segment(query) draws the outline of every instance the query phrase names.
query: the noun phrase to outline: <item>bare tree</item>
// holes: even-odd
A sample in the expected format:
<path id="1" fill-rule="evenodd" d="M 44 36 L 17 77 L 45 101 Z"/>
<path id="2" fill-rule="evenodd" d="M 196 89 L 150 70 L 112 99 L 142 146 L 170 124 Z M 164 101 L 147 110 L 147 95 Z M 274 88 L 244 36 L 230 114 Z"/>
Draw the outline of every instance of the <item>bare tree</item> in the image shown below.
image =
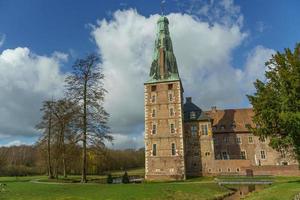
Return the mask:
<path id="1" fill-rule="evenodd" d="M 53 101 L 44 101 L 41 110 L 44 114 L 43 113 L 42 119 L 40 123 L 36 125 L 36 128 L 40 130 L 43 130 L 43 134 L 40 141 L 48 143 L 47 144 L 47 162 L 48 176 L 51 180 L 52 179 L 54 178 L 52 169 L 51 158 L 51 140 L 53 129 L 52 131 L 53 123 Z"/>
<path id="2" fill-rule="evenodd" d="M 75 103 L 69 100 L 65 99 L 61 99 L 61 100 L 56 101 L 53 106 L 53 114 L 55 117 L 57 128 L 57 139 L 58 151 L 60 154 L 62 159 L 63 171 L 63 176 L 67 178 L 66 161 L 66 152 L 65 141 L 67 129 L 69 128 L 72 121 L 76 119 L 76 115 L 78 114 L 79 108 Z"/>
<path id="3" fill-rule="evenodd" d="M 87 145 L 92 145 L 98 147 L 104 147 L 104 140 L 112 141 L 112 137 L 109 134 L 109 128 L 107 124 L 108 119 L 109 115 L 103 107 L 104 98 L 106 91 L 104 88 L 103 83 L 104 75 L 99 65 L 99 57 L 94 54 L 89 54 L 86 58 L 77 60 L 73 66 L 73 73 L 66 78 L 67 97 L 80 105 L 80 120 L 78 124 L 78 131 L 80 135 L 80 140 L 82 143 L 82 175 L 81 182 L 85 183 L 87 181 L 86 177 L 87 171 Z"/>

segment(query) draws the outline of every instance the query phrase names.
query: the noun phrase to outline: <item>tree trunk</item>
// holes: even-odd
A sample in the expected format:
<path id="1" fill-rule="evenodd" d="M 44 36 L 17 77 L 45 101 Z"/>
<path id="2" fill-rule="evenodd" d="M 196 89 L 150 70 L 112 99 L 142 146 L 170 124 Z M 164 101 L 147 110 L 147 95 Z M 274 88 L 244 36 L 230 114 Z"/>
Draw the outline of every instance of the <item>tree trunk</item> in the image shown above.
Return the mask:
<path id="1" fill-rule="evenodd" d="M 53 179 L 54 178 L 53 176 L 51 162 L 51 134 L 52 120 L 52 116 L 50 115 L 48 127 L 48 132 L 47 147 L 47 153 L 48 159 L 47 157 L 48 164 L 47 162 L 48 166 L 48 177 L 49 179 Z"/>
<path id="2" fill-rule="evenodd" d="M 83 144 L 82 161 L 82 177 L 81 181 L 82 183 L 86 183 L 87 181 L 86 177 L 87 167 L 87 156 L 86 151 L 87 133 L 87 107 L 86 103 L 87 89 L 87 80 L 86 78 L 84 85 L 84 96 L 83 100 L 84 105 L 83 122 L 83 136 L 82 140 Z"/>
<path id="3" fill-rule="evenodd" d="M 65 150 L 64 135 L 64 124 L 62 127 L 61 134 L 62 139 L 61 137 L 62 152 L 62 157 L 63 171 L 63 175 L 65 179 L 67 177 L 66 166 Z"/>

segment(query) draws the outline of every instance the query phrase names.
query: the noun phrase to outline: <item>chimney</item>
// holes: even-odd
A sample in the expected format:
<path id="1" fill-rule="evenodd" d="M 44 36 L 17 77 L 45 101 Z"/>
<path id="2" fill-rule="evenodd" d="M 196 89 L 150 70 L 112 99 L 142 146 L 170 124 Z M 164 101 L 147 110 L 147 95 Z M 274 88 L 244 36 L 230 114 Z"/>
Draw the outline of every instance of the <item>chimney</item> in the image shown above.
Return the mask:
<path id="1" fill-rule="evenodd" d="M 192 103 L 192 97 L 186 97 L 186 103 Z"/>
<path id="2" fill-rule="evenodd" d="M 217 112 L 217 107 L 216 106 L 212 106 L 211 109 L 213 113 Z"/>

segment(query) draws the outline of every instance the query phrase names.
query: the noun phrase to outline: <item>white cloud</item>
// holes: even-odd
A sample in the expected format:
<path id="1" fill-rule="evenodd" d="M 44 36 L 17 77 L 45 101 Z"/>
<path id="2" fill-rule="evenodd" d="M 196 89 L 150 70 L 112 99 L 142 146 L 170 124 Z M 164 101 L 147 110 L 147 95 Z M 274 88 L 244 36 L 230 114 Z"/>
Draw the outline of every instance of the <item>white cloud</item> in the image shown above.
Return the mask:
<path id="1" fill-rule="evenodd" d="M 40 119 L 40 112 L 39 110 L 43 101 L 52 96 L 57 97 L 62 94 L 64 76 L 60 71 L 61 62 L 65 60 L 65 58 L 62 53 L 56 53 L 50 57 L 37 55 L 33 53 L 27 48 L 18 47 L 14 49 L 5 49 L 0 55 L 0 86 L 1 90 L 0 97 L 0 125 L 0 132 L 3 137 L 14 137 L 19 135 L 32 136 L 37 132 L 34 127 Z"/>
<path id="2" fill-rule="evenodd" d="M 4 44 L 6 37 L 6 35 L 1 33 L 0 34 L 0 47 Z"/>
<path id="3" fill-rule="evenodd" d="M 13 140 L 13 141 L 6 143 L 8 144 L 0 145 L 0 147 L 6 147 L 17 146 L 26 145 L 30 145 L 33 143 L 25 143 L 19 140 Z"/>
<path id="4" fill-rule="evenodd" d="M 246 94 L 253 93 L 254 89 L 253 82 L 257 79 L 264 81 L 264 74 L 266 70 L 265 63 L 267 61 L 271 58 L 272 54 L 273 54 L 277 53 L 272 49 L 266 48 L 262 46 L 259 45 L 254 48 L 248 55 L 246 61 L 245 66 L 242 72 L 240 71 L 238 78 L 240 79 L 240 84 L 242 87 L 241 89 L 242 93 L 248 93 Z"/>
<path id="5" fill-rule="evenodd" d="M 170 22 L 170 30 L 174 49 L 178 64 L 179 69 L 186 95 L 194 97 L 196 103 L 203 108 L 208 108 L 213 105 L 224 107 L 228 105 L 234 105 L 239 106 L 245 98 L 245 94 L 251 87 L 252 82 L 257 74 L 263 74 L 264 68 L 259 68 L 273 51 L 262 47 L 257 47 L 248 57 L 246 64 L 244 68 L 234 68 L 231 63 L 233 51 L 242 44 L 247 34 L 241 30 L 241 24 L 237 21 L 234 23 L 220 23 L 217 21 L 212 24 L 194 16 L 176 13 L 172 13 L 167 16 Z M 92 31 L 92 34 L 99 49 L 103 62 L 102 64 L 106 75 L 105 86 L 109 92 L 107 96 L 105 105 L 109 113 L 111 113 L 111 124 L 114 133 L 118 135 L 117 139 L 129 141 L 131 137 L 139 137 L 143 129 L 144 115 L 143 84 L 148 78 L 153 51 L 156 26 L 158 15 L 152 15 L 145 17 L 137 13 L 137 10 L 131 10 L 116 11 L 110 21 L 104 19 L 99 21 Z M 229 13 L 239 13 L 238 8 L 232 8 L 232 1 L 223 1 L 225 7 Z M 256 73 L 255 70 L 261 70 Z"/>

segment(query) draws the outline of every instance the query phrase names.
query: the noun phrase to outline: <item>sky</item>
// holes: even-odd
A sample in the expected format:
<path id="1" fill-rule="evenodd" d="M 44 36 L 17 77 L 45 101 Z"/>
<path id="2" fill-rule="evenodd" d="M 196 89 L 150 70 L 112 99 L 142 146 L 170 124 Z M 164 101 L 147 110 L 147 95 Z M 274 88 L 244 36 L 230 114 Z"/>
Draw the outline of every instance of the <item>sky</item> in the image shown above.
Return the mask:
<path id="1" fill-rule="evenodd" d="M 105 108 L 111 115 L 109 123 L 114 137 L 113 144 L 107 143 L 109 147 L 118 149 L 143 147 L 144 129 L 143 84 L 148 78 L 153 52 L 156 29 L 156 21 L 161 13 L 160 0 L 91 0 L 87 1 L 57 0 L 0 0 L 0 130 L 0 146 L 8 146 L 35 143 L 40 134 L 35 128 L 41 116 L 40 108 L 43 101 L 53 96 L 57 99 L 62 97 L 64 89 L 64 79 L 71 71 L 71 67 L 75 60 L 93 52 L 99 54 L 105 77 L 105 88 L 109 91 L 106 97 Z M 196 104 L 206 111 L 216 105 L 219 109 L 251 107 L 245 95 L 254 93 L 253 82 L 257 79 L 264 80 L 265 62 L 277 51 L 281 52 L 286 48 L 293 48 L 299 40 L 300 30 L 300 0 L 275 0 L 269 1 L 253 0 L 249 1 L 239 0 L 166 0 L 162 11 L 169 19 L 171 36 L 181 78 L 186 96 L 191 96 Z"/>

